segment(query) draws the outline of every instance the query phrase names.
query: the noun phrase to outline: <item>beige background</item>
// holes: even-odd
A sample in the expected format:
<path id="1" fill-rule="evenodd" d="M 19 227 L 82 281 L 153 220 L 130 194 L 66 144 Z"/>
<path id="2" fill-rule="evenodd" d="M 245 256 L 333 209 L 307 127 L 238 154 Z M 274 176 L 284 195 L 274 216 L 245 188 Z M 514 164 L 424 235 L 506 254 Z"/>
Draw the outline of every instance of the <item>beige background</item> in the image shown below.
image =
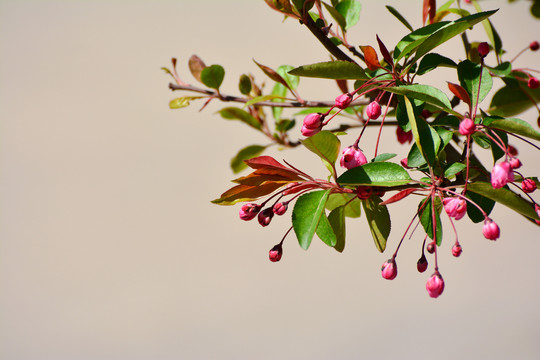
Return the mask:
<path id="1" fill-rule="evenodd" d="M 256 223 L 242 223 L 237 217 L 238 207 L 219 207 L 208 203 L 228 187 L 233 176 L 227 164 L 241 145 L 266 142 L 240 123 L 229 123 L 213 114 L 222 106 L 216 102 L 199 114 L 199 104 L 183 110 L 168 110 L 168 101 L 176 96 L 167 89 L 168 77 L 158 68 L 169 65 L 170 57 L 179 57 L 179 72 L 186 81 L 194 82 L 186 67 L 188 57 L 195 52 L 209 64 L 218 63 L 227 69 L 223 91 L 235 93 L 239 74 L 252 71 L 260 80 L 263 76 L 250 59 L 275 67 L 285 63 L 295 65 L 327 60 L 327 55 L 305 29 L 269 10 L 263 1 L 53 1 L 1 0 L 0 13 L 0 360 L 59 359 L 448 359 L 540 359 L 540 280 L 538 228 L 500 207 L 492 215 L 502 228 L 502 239 L 490 243 L 481 236 L 481 227 L 464 220 L 457 223 L 464 252 L 459 260 L 451 256 L 452 233 L 448 230 L 439 263 L 446 282 L 446 291 L 438 300 L 429 299 L 424 286 L 430 271 L 418 275 L 415 264 L 420 252 L 420 234 L 405 243 L 398 258 L 399 276 L 392 282 L 381 279 L 380 266 L 390 255 L 376 252 L 364 219 L 349 220 L 347 249 L 340 255 L 317 240 L 306 253 L 289 237 L 281 263 L 269 263 L 267 253 L 288 227 L 288 215 L 262 230 Z M 404 29 L 382 6 L 392 3 L 417 27 L 421 24 L 420 0 L 414 1 L 363 1 L 362 24 L 350 32 L 351 43 L 374 45 L 376 32 L 391 48 L 404 33 Z M 493 19 L 511 56 L 539 36 L 540 24 L 528 15 L 526 0 L 510 6 L 504 1 L 482 1 L 484 9 L 503 8 Z M 323 176 L 325 171 L 319 160 L 304 150 L 278 152 L 275 148 L 270 153 L 289 160 L 304 170 Z M 394 224 L 388 252 L 392 252 L 411 215 L 416 200 L 390 206 Z M 302 81 L 302 96 L 313 99 L 333 99 L 339 91 L 324 81 Z M 526 175 L 538 175 L 538 153 L 518 143 Z M 383 149 L 405 155 L 405 147 L 396 146 L 392 129 L 384 137 Z M 455 59 L 464 57 L 457 39 L 439 50 Z M 453 71 L 437 70 L 437 79 L 423 80 L 443 86 L 445 80 L 456 81 Z M 524 56 L 517 64 L 540 68 L 540 52 Z M 367 155 L 373 155 L 372 135 L 361 143 Z M 537 115 L 532 111 L 522 117 L 535 124 Z M 481 30 L 470 38 L 485 39 Z"/>

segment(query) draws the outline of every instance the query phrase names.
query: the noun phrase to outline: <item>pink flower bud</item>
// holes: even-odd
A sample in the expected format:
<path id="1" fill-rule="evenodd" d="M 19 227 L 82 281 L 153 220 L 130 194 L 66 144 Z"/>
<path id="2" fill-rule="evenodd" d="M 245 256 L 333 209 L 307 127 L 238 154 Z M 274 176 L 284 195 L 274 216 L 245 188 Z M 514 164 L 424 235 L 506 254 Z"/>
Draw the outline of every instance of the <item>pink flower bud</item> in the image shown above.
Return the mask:
<path id="1" fill-rule="evenodd" d="M 376 120 L 381 114 L 381 108 L 380 104 L 376 101 L 372 101 L 367 107 L 366 110 L 366 114 L 369 119 Z"/>
<path id="2" fill-rule="evenodd" d="M 537 78 L 533 77 L 530 77 L 528 81 L 528 87 L 532 89 L 536 89 L 540 86 L 540 82 Z"/>
<path id="3" fill-rule="evenodd" d="M 529 47 L 531 51 L 537 51 L 540 47 L 540 43 L 538 41 L 534 41 L 530 43 Z"/>
<path id="4" fill-rule="evenodd" d="M 304 119 L 303 123 L 303 127 L 307 128 L 308 129 L 312 129 L 312 130 L 321 128 L 322 122 L 324 120 L 324 116 L 320 113 L 311 113 L 313 114 L 308 114 Z"/>
<path id="5" fill-rule="evenodd" d="M 301 131 L 302 135 L 309 137 L 314 135 L 321 131 L 319 130 L 321 129 L 311 129 L 307 128 L 304 126 L 302 126 Z"/>
<path id="6" fill-rule="evenodd" d="M 470 135 L 474 133 L 476 129 L 476 125 L 473 120 L 469 118 L 464 118 L 461 122 L 459 126 L 459 131 L 462 135 L 466 136 Z"/>
<path id="7" fill-rule="evenodd" d="M 452 248 L 452 254 L 454 257 L 458 257 L 460 256 L 462 252 L 462 248 L 460 244 L 456 242 Z"/>
<path id="8" fill-rule="evenodd" d="M 335 106 L 339 108 L 340 109 L 344 109 L 348 107 L 352 101 L 353 97 L 350 93 L 344 93 L 346 94 L 339 95 L 335 100 Z"/>
<path id="9" fill-rule="evenodd" d="M 405 168 L 409 168 L 408 165 L 408 158 L 403 158 L 400 162 L 401 165 Z"/>
<path id="10" fill-rule="evenodd" d="M 501 188 L 509 182 L 514 181 L 514 175 L 510 163 L 505 161 L 494 166 L 491 174 L 491 182 L 492 186 L 496 189 Z"/>
<path id="11" fill-rule="evenodd" d="M 524 179 L 521 185 L 522 186 L 522 190 L 526 193 L 530 193 L 534 192 L 537 188 L 536 182 L 533 179 L 527 178 L 528 179 Z"/>
<path id="12" fill-rule="evenodd" d="M 436 244 L 435 242 L 431 242 L 427 245 L 426 250 L 429 252 L 427 253 L 433 254 L 435 251 Z"/>
<path id="13" fill-rule="evenodd" d="M 513 169 L 517 169 L 521 167 L 522 165 L 521 161 L 519 159 L 514 157 L 514 158 L 511 159 L 509 163 L 510 163 L 510 167 Z"/>
<path id="14" fill-rule="evenodd" d="M 363 165 L 367 163 L 367 160 L 365 156 L 359 148 L 354 146 L 350 146 L 343 150 L 342 155 L 340 162 L 341 167 L 349 169 Z"/>
<path id="15" fill-rule="evenodd" d="M 265 227 L 269 225 L 274 215 L 272 208 L 266 208 L 258 214 L 258 221 L 261 226 Z"/>
<path id="16" fill-rule="evenodd" d="M 384 278 L 388 280 L 392 280 L 396 278 L 397 274 L 397 265 L 393 257 L 384 263 L 383 264 L 381 268 L 382 276 Z"/>
<path id="17" fill-rule="evenodd" d="M 444 208 L 448 216 L 453 217 L 457 220 L 460 220 L 465 215 L 467 208 L 466 201 L 461 198 L 457 197 L 447 197 L 443 199 Z"/>
<path id="18" fill-rule="evenodd" d="M 485 220 L 482 232 L 485 238 L 491 240 L 495 240 L 499 238 L 500 234 L 500 230 L 497 224 L 490 219 L 489 218 Z"/>
<path id="19" fill-rule="evenodd" d="M 483 42 L 478 45 L 478 52 L 481 58 L 482 56 L 482 58 L 486 57 L 490 50 L 489 44 L 487 42 Z"/>
<path id="20" fill-rule="evenodd" d="M 400 126 L 397 126 L 396 130 L 396 134 L 398 142 L 401 144 L 409 143 L 413 140 L 413 136 L 412 131 L 405 132 Z"/>
<path id="21" fill-rule="evenodd" d="M 365 200 L 370 198 L 373 192 L 373 188 L 370 186 L 358 186 L 357 191 L 357 197 L 362 200 Z"/>
<path id="22" fill-rule="evenodd" d="M 244 204 L 241 208 L 239 212 L 240 219 L 247 221 L 252 220 L 259 212 L 261 208 L 261 206 L 253 203 L 247 203 L 249 204 Z"/>
<path id="23" fill-rule="evenodd" d="M 435 298 L 436 298 L 442 294 L 444 290 L 444 281 L 442 277 L 438 271 L 436 271 L 428 280 L 426 284 L 426 290 L 427 290 L 430 297 Z"/>
<path id="24" fill-rule="evenodd" d="M 281 243 L 280 243 L 276 245 L 269 251 L 269 258 L 271 262 L 277 262 L 281 259 L 283 252 Z"/>
<path id="25" fill-rule="evenodd" d="M 286 202 L 282 202 L 275 204 L 273 207 L 273 212 L 277 215 L 281 216 L 282 215 L 286 212 L 288 207 L 288 203 Z"/>
<path id="26" fill-rule="evenodd" d="M 424 254 L 422 254 L 422 256 L 417 262 L 417 270 L 421 273 L 425 272 L 428 266 L 428 262 Z"/>

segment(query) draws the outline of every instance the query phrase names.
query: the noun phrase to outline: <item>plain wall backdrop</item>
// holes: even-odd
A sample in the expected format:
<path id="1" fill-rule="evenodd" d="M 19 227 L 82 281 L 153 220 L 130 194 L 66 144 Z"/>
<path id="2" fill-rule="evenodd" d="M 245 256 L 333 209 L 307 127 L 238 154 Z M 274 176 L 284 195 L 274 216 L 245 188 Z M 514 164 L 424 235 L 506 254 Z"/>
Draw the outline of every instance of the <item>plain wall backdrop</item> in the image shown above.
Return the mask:
<path id="1" fill-rule="evenodd" d="M 398 258 L 399 276 L 392 282 L 380 278 L 380 266 L 390 255 L 410 219 L 416 199 L 389 206 L 394 226 L 386 254 L 377 253 L 364 218 L 348 220 L 347 246 L 342 255 L 315 239 L 307 253 L 289 236 L 281 263 L 269 263 L 268 251 L 289 227 L 289 215 L 275 219 L 268 228 L 238 220 L 238 207 L 220 207 L 209 203 L 231 185 L 229 162 L 238 149 L 248 144 L 266 144 L 265 139 L 241 123 L 225 121 L 214 113 L 226 104 L 215 102 L 199 113 L 201 102 L 180 110 L 169 110 L 168 101 L 185 94 L 168 91 L 169 78 L 160 68 L 177 56 L 180 76 L 187 82 L 196 83 L 187 69 L 187 59 L 196 53 L 208 64 L 222 64 L 227 71 L 222 91 L 236 94 L 238 77 L 247 71 L 265 79 L 251 59 L 275 68 L 282 64 L 299 65 L 328 60 L 328 55 L 306 29 L 270 9 L 262 0 L 214 1 L 123 1 L 1 0 L 0 13 L 0 360 L 174 359 L 540 359 L 540 280 L 538 227 L 498 205 L 492 215 L 501 227 L 502 237 L 494 243 L 483 238 L 480 227 L 465 219 L 457 223 L 463 254 L 458 260 L 450 255 L 453 236 L 448 223 L 439 263 L 447 286 L 443 295 L 435 300 L 428 297 L 424 285 L 433 268 L 421 275 L 415 270 L 422 239 L 420 234 L 405 242 Z M 421 1 L 365 1 L 359 25 L 349 31 L 350 43 L 375 45 L 377 33 L 391 49 L 407 31 L 383 6 L 389 4 L 400 10 L 415 27 L 421 26 Z M 511 4 L 501 1 L 480 1 L 484 9 L 502 8 L 492 19 L 508 52 L 507 60 L 533 40 L 539 40 L 540 21 L 529 16 L 529 0 Z M 275 146 L 268 153 L 322 177 L 326 170 L 317 157 L 303 149 L 280 151 Z M 301 79 L 300 91 L 305 99 L 333 99 L 340 92 L 332 82 Z M 538 153 L 525 144 L 516 143 L 527 175 L 538 175 Z M 445 89 L 445 80 L 457 82 L 455 71 L 440 69 L 421 80 Z M 404 158 L 407 149 L 395 144 L 394 128 L 383 131 L 382 148 Z M 456 60 L 465 58 L 458 38 L 437 50 Z M 540 69 L 540 53 L 526 53 L 515 65 Z M 375 136 L 365 136 L 361 143 L 368 156 L 372 154 Z M 520 117 L 535 125 L 538 114 L 533 110 Z M 487 40 L 480 24 L 470 39 Z"/>

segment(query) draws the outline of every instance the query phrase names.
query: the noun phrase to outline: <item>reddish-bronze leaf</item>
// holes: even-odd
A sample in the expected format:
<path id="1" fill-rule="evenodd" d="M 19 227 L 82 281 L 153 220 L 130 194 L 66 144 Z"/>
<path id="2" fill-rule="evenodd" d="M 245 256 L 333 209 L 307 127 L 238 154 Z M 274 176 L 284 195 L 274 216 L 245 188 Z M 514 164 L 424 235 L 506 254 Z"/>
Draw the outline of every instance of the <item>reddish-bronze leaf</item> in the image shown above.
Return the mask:
<path id="1" fill-rule="evenodd" d="M 374 70 L 375 70 L 382 67 L 381 66 L 379 62 L 378 57 L 374 48 L 370 46 L 360 46 L 360 47 L 364 54 L 365 62 L 369 70 L 373 71 Z"/>
<path id="2" fill-rule="evenodd" d="M 430 24 L 431 22 L 432 24 L 436 14 L 436 0 L 424 0 L 423 5 L 423 24 L 425 25 L 429 14 Z"/>
<path id="3" fill-rule="evenodd" d="M 452 93 L 465 103 L 470 107 L 471 107 L 471 103 L 469 95 L 465 89 L 461 86 L 457 84 L 456 84 L 448 82 L 448 87 Z"/>
<path id="4" fill-rule="evenodd" d="M 259 198 L 270 194 L 281 187 L 285 186 L 285 183 L 268 182 L 259 186 L 239 185 L 233 187 L 222 194 L 220 198 L 211 202 L 219 205 L 232 205 L 240 201 L 251 201 L 255 200 Z"/>
<path id="5" fill-rule="evenodd" d="M 376 34 L 376 38 L 378 42 L 381 53 L 386 62 L 390 65 L 393 66 L 393 60 L 388 50 L 384 44 Z"/>
<path id="6" fill-rule="evenodd" d="M 188 63 L 189 68 L 193 76 L 200 82 L 201 82 L 201 73 L 202 71 L 206 66 L 202 59 L 201 59 L 196 55 L 192 55 L 189 60 Z"/>
<path id="7" fill-rule="evenodd" d="M 410 189 L 406 189 L 401 191 L 384 201 L 379 204 L 380 205 L 385 205 L 393 203 L 401 200 L 406 197 L 418 189 L 410 188 Z"/>
<path id="8" fill-rule="evenodd" d="M 265 74 L 273 80 L 281 84 L 287 88 L 288 89 L 292 91 L 287 83 L 283 77 L 277 73 L 277 72 L 269 67 L 266 66 L 261 64 L 254 60 L 253 60 Z"/>
<path id="9" fill-rule="evenodd" d="M 339 88 L 342 93 L 349 93 L 348 86 L 347 80 L 341 79 L 337 79 L 336 82 Z"/>
<path id="10" fill-rule="evenodd" d="M 246 176 L 233 180 L 233 182 L 240 184 L 254 186 L 260 185 L 266 182 L 282 182 L 284 183 L 297 181 L 303 179 L 293 173 L 278 169 L 270 169 L 270 171 L 267 169 L 260 169 Z"/>
<path id="11" fill-rule="evenodd" d="M 284 197 L 286 195 L 294 194 L 304 190 L 320 188 L 321 187 L 317 184 L 312 182 L 305 182 L 303 183 L 298 185 L 284 191 L 283 193 Z"/>
<path id="12" fill-rule="evenodd" d="M 250 167 L 254 169 L 258 169 L 267 167 L 271 167 L 285 169 L 290 170 L 290 169 L 280 163 L 272 157 L 270 156 L 262 155 L 264 156 L 255 157 L 244 161 Z"/>

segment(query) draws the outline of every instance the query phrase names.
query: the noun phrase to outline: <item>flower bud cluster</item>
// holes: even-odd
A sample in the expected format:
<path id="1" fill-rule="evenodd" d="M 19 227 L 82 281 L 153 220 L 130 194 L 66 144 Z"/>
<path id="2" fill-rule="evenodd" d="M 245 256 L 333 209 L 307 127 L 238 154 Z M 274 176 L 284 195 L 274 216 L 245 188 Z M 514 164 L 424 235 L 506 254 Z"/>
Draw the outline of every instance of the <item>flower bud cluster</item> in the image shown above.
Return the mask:
<path id="1" fill-rule="evenodd" d="M 323 125 L 324 115 L 320 113 L 313 113 L 308 115 L 304 119 L 302 129 L 301 128 L 302 135 L 309 137 L 314 135 L 321 131 Z"/>

